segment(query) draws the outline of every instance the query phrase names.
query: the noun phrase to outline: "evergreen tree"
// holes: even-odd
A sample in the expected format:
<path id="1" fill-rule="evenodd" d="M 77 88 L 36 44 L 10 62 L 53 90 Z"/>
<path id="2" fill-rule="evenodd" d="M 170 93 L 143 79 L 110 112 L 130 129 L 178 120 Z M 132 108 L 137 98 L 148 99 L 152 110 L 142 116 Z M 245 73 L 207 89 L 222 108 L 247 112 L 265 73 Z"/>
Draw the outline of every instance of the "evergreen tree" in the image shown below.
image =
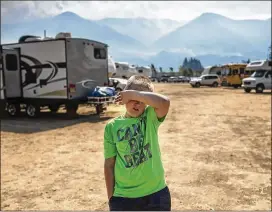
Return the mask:
<path id="1" fill-rule="evenodd" d="M 184 59 L 182 67 L 185 68 L 189 67 L 188 66 L 188 61 L 186 56 L 185 59 Z"/>
<path id="2" fill-rule="evenodd" d="M 162 67 L 159 67 L 160 72 L 163 72 Z"/>

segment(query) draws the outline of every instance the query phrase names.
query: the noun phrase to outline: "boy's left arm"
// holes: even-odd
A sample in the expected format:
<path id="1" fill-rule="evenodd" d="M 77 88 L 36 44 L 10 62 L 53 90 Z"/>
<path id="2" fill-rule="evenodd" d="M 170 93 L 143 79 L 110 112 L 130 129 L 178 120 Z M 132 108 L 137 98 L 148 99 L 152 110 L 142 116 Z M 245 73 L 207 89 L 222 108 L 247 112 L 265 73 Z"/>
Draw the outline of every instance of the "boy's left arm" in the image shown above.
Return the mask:
<path id="1" fill-rule="evenodd" d="M 117 98 L 116 102 L 122 102 L 120 103 L 125 104 L 131 100 L 133 100 L 145 103 L 145 104 L 149 105 L 154 108 L 158 118 L 162 118 L 167 115 L 170 106 L 170 102 L 169 98 L 163 95 L 157 93 L 149 92 L 138 91 L 130 90 L 125 90 L 127 91 L 122 91 Z"/>

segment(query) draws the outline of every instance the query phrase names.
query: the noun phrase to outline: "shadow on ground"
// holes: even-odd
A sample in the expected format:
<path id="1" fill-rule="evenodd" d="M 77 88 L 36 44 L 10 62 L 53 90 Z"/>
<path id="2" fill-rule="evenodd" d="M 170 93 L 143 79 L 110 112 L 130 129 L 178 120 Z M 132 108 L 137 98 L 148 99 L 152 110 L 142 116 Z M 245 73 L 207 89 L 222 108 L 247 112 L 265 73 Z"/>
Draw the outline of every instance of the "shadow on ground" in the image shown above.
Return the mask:
<path id="1" fill-rule="evenodd" d="M 55 113 L 55 114 L 48 112 L 42 112 L 38 118 L 28 118 L 25 114 L 21 114 L 17 117 L 12 117 L 6 116 L 1 118 L 0 127 L 1 125 L 1 132 L 24 133 L 34 133 L 57 129 L 66 127 L 74 125 L 81 123 L 97 123 L 101 122 L 106 121 L 114 117 L 115 113 L 103 114 L 99 115 L 87 113 L 82 113 L 78 115 L 74 118 L 67 118 L 67 114 L 63 113 Z"/>
<path id="2" fill-rule="evenodd" d="M 261 95 L 271 95 L 272 94 L 271 91 L 267 90 L 263 91 L 263 93 L 256 93 L 254 89 L 251 89 L 253 90 L 249 93 L 244 92 L 244 89 L 240 87 L 239 88 L 227 87 L 222 87 L 223 89 L 228 90 L 233 90 L 233 91 L 237 90 L 241 91 L 246 94 L 250 94 Z"/>

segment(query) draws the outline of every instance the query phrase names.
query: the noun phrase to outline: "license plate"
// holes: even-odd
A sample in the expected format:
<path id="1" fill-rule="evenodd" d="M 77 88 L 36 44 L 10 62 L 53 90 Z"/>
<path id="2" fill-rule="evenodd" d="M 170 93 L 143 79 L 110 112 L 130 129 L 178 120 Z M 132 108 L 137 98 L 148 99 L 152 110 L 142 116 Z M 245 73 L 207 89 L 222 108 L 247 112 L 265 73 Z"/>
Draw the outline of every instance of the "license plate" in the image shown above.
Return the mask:
<path id="1" fill-rule="evenodd" d="M 70 92 L 72 93 L 76 92 L 76 89 L 74 88 L 70 88 Z"/>

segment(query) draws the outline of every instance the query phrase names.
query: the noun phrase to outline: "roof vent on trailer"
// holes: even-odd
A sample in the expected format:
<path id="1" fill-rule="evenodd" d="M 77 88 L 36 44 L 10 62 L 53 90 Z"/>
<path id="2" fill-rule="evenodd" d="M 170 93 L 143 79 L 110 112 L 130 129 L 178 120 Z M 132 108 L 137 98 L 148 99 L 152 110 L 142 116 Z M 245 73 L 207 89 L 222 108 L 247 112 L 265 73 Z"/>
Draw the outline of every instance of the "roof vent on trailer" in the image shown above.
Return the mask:
<path id="1" fill-rule="evenodd" d="M 40 41 L 41 40 L 39 36 L 27 35 L 23 35 L 25 36 L 21 36 L 18 41 L 20 43 L 22 43 L 32 41 Z"/>
<path id="2" fill-rule="evenodd" d="M 55 39 L 66 38 L 71 38 L 71 33 L 69 32 L 61 32 L 57 34 L 55 38 Z"/>

